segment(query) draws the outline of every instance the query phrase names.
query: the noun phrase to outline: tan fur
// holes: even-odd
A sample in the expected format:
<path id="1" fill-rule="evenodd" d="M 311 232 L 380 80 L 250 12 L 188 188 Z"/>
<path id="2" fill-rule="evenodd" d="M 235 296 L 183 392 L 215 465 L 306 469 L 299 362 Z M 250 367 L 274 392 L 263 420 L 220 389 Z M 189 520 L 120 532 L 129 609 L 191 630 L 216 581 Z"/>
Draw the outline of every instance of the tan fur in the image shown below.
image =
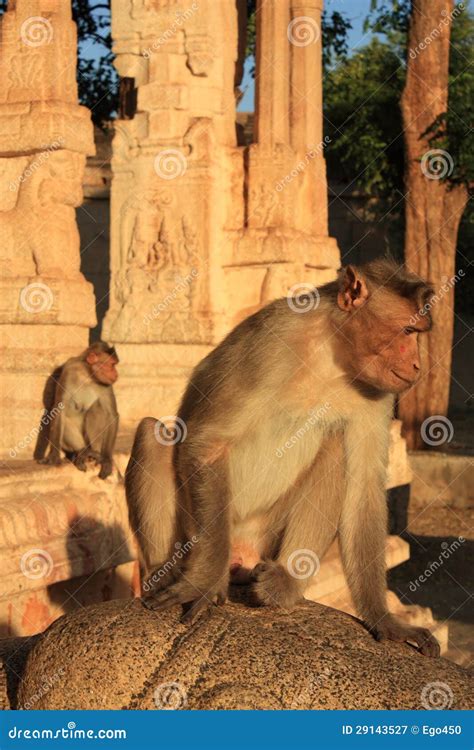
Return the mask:
<path id="1" fill-rule="evenodd" d="M 44 444 L 40 450 L 35 451 L 35 458 L 42 463 L 56 465 L 61 462 L 61 452 L 66 451 L 79 469 L 84 470 L 86 461 L 91 457 L 101 465 L 99 477 L 105 479 L 112 471 L 113 451 L 117 434 L 119 417 L 112 385 L 102 378 L 111 372 L 116 380 L 115 364 L 118 360 L 115 351 L 104 342 L 96 342 L 83 352 L 80 356 L 69 359 L 62 367 L 57 369 L 55 381 L 50 389 L 50 401 L 47 406 L 52 416 L 48 437 L 48 445 Z M 91 365 L 87 360 L 92 355 L 97 364 Z"/>
<path id="2" fill-rule="evenodd" d="M 320 560 L 339 530 L 346 576 L 358 610 L 376 637 L 414 638 L 426 653 L 435 653 L 434 642 L 420 632 L 416 638 L 393 619 L 386 610 L 384 550 L 386 529 L 385 479 L 387 467 L 389 427 L 395 393 L 407 386 L 397 372 L 414 380 L 417 376 L 417 339 L 409 337 L 400 309 L 413 310 L 408 301 L 424 299 L 427 286 L 384 260 L 360 269 L 348 268 L 338 282 L 319 289 L 320 302 L 304 313 L 295 312 L 285 299 L 276 301 L 240 323 L 195 369 L 177 415 L 187 426 L 187 439 L 173 448 L 177 511 L 172 541 L 196 540 L 178 573 L 147 602 L 152 609 L 180 602 L 189 608 L 184 619 L 190 619 L 205 605 L 226 600 L 230 563 L 239 580 L 251 580 L 258 603 L 291 608 L 303 593 L 307 581 L 290 569 L 296 553 L 307 551 Z M 162 477 L 155 446 L 145 446 L 143 422 L 138 432 L 126 481 L 131 515 L 149 561 L 156 556 L 151 550 L 157 531 L 152 520 L 156 508 L 164 508 L 163 530 L 169 530 L 171 484 Z M 368 329 L 376 317 L 369 310 L 375 294 L 394 307 L 393 320 L 389 309 L 374 331 Z M 149 531 L 141 534 L 140 518 Z"/>

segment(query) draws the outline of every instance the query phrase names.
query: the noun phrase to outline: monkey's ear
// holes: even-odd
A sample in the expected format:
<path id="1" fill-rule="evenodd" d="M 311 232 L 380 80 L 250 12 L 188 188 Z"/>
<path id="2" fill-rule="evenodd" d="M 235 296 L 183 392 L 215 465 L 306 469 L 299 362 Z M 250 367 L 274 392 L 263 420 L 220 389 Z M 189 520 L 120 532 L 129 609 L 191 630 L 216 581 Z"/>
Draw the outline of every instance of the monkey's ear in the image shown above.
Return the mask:
<path id="1" fill-rule="evenodd" d="M 93 351 L 91 351 L 87 354 L 86 358 L 86 362 L 90 365 L 92 365 L 96 363 L 99 359 L 99 357 L 97 353 Z"/>
<path id="2" fill-rule="evenodd" d="M 365 280 L 358 270 L 355 266 L 348 265 L 344 270 L 341 280 L 337 300 L 338 306 L 345 311 L 350 311 L 359 308 L 365 303 L 368 298 L 369 294 Z"/>

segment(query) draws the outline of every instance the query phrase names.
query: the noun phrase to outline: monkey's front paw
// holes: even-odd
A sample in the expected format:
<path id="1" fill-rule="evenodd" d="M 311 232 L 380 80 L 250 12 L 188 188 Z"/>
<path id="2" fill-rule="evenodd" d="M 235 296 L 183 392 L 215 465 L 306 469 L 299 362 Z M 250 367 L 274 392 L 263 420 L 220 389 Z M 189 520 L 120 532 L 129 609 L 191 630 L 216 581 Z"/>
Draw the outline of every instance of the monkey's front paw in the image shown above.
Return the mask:
<path id="1" fill-rule="evenodd" d="M 302 596 L 298 583 L 281 564 L 273 561 L 266 561 L 258 564 L 251 572 L 250 577 L 253 582 L 252 589 L 254 602 L 258 605 L 269 606 L 276 606 L 291 611 Z"/>
<path id="2" fill-rule="evenodd" d="M 183 605 L 185 611 L 180 620 L 188 623 L 193 621 L 199 613 L 215 605 L 221 605 L 225 602 L 227 593 L 220 586 L 219 588 L 213 587 L 205 593 L 199 590 L 186 580 L 181 580 L 176 583 L 161 591 L 156 592 L 152 595 L 146 597 L 142 600 L 145 607 L 153 611 L 158 611 L 179 604 Z"/>
<path id="3" fill-rule="evenodd" d="M 372 629 L 375 638 L 379 641 L 392 640 L 398 642 L 410 642 L 415 644 L 423 655 L 433 657 L 440 657 L 440 647 L 437 640 L 428 629 L 405 625 L 389 615 L 385 618 Z"/>
<path id="4" fill-rule="evenodd" d="M 49 456 L 38 460 L 38 463 L 43 465 L 58 466 L 62 464 L 63 462 L 61 457 L 59 456 Z"/>

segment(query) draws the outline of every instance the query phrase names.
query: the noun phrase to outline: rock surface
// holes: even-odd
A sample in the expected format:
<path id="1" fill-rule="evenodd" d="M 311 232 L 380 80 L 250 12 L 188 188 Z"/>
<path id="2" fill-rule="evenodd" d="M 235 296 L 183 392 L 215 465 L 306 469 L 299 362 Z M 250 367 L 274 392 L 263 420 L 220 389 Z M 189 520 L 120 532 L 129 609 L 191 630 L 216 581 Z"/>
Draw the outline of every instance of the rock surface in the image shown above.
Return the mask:
<path id="1" fill-rule="evenodd" d="M 414 709 L 441 707 L 466 710 L 472 698 L 474 681 L 467 671 L 443 659 L 433 660 L 423 657 L 406 644 L 378 644 L 355 618 L 315 603 L 303 603 L 290 614 L 273 610 L 253 609 L 235 602 L 214 610 L 189 627 L 179 623 L 180 607 L 160 613 L 148 612 L 139 599 L 114 601 L 85 608 L 60 618 L 42 636 L 29 654 L 18 696 L 18 707 L 41 709 L 155 709 L 159 708 L 226 709 Z"/>

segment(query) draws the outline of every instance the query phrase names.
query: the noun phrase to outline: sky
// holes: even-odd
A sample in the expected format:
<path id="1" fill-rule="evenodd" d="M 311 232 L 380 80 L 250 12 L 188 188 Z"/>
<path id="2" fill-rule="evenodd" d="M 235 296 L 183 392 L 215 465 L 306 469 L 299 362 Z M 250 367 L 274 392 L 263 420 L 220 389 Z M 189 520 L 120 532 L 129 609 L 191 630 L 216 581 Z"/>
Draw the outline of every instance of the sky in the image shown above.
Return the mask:
<path id="1" fill-rule="evenodd" d="M 349 50 L 354 50 L 368 43 L 370 37 L 370 33 L 364 34 L 363 29 L 364 21 L 368 14 L 370 9 L 371 0 L 325 0 L 324 6 L 326 11 L 330 13 L 337 11 L 344 15 L 352 24 L 352 28 L 348 35 L 348 40 Z M 246 62 L 244 78 L 241 85 L 244 95 L 238 107 L 239 111 L 254 111 L 254 82 L 249 73 L 253 63 L 252 59 Z"/>

